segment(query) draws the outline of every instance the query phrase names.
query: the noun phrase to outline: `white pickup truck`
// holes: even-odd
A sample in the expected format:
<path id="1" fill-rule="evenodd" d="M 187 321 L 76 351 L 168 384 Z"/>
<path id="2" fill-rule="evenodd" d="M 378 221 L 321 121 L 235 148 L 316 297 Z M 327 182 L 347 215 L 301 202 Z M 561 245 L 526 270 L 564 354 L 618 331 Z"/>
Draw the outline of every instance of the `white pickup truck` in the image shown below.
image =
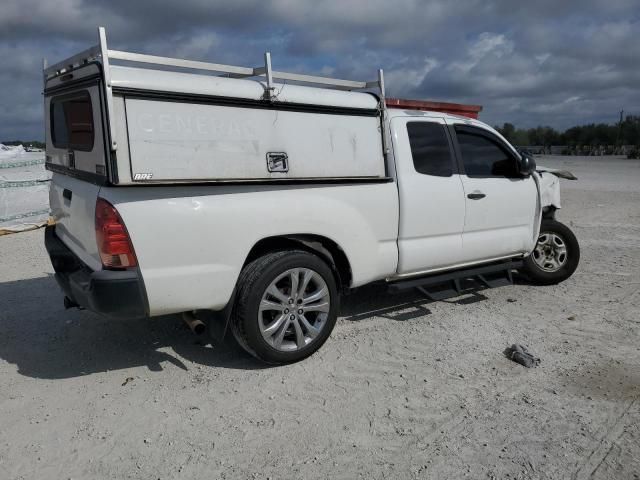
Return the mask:
<path id="1" fill-rule="evenodd" d="M 580 247 L 571 231 L 553 218 L 559 204 L 559 182 L 554 174 L 537 171 L 533 160 L 512 147 L 500 134 L 478 120 L 437 112 L 398 109 L 386 107 L 382 71 L 373 82 L 358 82 L 273 71 L 268 53 L 261 67 L 246 68 L 108 50 L 104 29 L 99 29 L 99 44 L 44 70 L 46 167 L 53 172 L 50 193 L 52 224 L 45 231 L 45 243 L 68 306 L 79 306 L 110 317 L 139 317 L 183 313 L 192 327 L 200 311 L 216 312 L 246 350 L 268 363 L 299 361 L 314 352 L 327 340 L 338 316 L 340 295 L 365 284 L 382 280 L 392 290 L 419 287 L 428 295 L 432 284 L 445 285 L 437 293 L 461 290 L 461 280 L 472 277 L 489 286 L 511 279 L 512 270 L 522 270 L 536 283 L 556 283 L 569 277 L 577 267 Z"/>

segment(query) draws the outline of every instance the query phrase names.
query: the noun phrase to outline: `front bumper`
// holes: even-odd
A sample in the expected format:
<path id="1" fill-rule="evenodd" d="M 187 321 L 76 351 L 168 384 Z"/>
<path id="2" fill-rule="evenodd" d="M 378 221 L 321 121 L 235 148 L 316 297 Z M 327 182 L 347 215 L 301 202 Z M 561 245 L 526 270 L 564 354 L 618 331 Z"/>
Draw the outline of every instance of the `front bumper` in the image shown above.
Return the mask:
<path id="1" fill-rule="evenodd" d="M 65 294 L 72 302 L 93 312 L 112 318 L 138 318 L 148 316 L 148 311 L 144 286 L 138 270 L 104 270 L 94 271 L 88 268 L 55 234 L 55 225 L 45 227 L 45 245 L 55 271 L 55 278 Z"/>

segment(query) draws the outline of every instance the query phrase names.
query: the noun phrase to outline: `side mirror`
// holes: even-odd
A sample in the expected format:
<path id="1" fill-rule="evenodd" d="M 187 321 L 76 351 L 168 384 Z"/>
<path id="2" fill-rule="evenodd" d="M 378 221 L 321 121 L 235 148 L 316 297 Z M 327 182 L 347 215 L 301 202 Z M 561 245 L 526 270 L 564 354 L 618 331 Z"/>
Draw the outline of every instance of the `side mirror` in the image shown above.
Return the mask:
<path id="1" fill-rule="evenodd" d="M 532 174 L 536 169 L 536 162 L 530 154 L 524 152 L 520 152 L 520 159 L 518 163 L 518 169 L 520 174 L 526 177 Z"/>

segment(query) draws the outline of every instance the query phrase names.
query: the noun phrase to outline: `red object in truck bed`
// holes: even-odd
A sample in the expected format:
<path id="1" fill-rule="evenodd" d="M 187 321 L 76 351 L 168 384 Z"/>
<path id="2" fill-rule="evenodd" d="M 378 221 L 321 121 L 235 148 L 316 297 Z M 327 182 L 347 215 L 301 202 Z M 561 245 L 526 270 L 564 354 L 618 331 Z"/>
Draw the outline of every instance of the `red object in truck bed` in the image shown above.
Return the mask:
<path id="1" fill-rule="evenodd" d="M 386 98 L 386 104 L 388 108 L 398 108 L 408 110 L 417 110 L 434 111 L 458 115 L 476 119 L 478 119 L 479 112 L 482 111 L 482 106 L 478 105 L 469 105 L 452 103 L 417 100 L 394 98 Z"/>

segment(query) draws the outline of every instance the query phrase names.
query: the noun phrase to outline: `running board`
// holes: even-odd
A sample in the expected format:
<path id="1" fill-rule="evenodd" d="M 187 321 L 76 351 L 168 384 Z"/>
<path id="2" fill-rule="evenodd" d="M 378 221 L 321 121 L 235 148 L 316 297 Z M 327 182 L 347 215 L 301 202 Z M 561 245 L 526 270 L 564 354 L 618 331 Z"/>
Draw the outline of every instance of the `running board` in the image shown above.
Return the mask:
<path id="1" fill-rule="evenodd" d="M 430 300 L 435 301 L 458 296 L 469 290 L 463 286 L 462 281 L 469 279 L 473 280 L 487 288 L 491 288 L 513 284 L 512 270 L 521 268 L 524 263 L 520 260 L 509 261 L 469 268 L 404 280 L 398 280 L 388 284 L 388 292 L 397 293 L 404 290 L 416 288 Z"/>

